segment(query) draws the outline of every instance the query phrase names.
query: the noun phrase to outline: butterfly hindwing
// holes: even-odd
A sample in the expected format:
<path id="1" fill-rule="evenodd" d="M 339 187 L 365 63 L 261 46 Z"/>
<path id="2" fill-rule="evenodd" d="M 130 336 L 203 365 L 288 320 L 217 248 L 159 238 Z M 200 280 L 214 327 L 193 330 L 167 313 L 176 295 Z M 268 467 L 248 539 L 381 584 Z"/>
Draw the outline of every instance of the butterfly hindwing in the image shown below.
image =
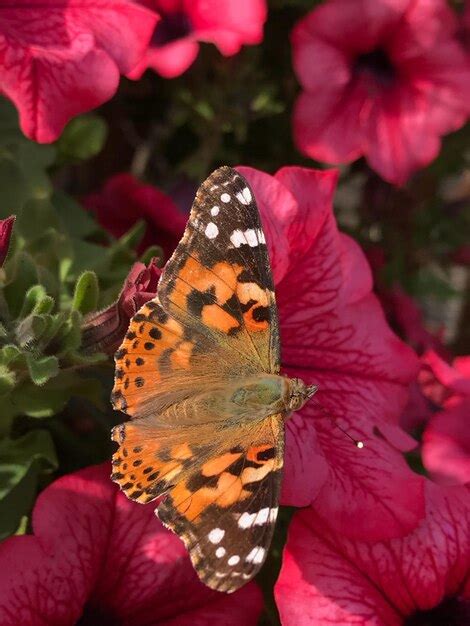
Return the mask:
<path id="1" fill-rule="evenodd" d="M 157 513 L 162 522 L 182 538 L 189 552 L 192 562 L 202 581 L 212 588 L 220 591 L 233 592 L 252 578 L 264 563 L 271 541 L 277 514 L 283 462 L 283 430 L 282 415 L 268 417 L 256 434 L 257 442 L 245 448 L 240 444 L 220 451 L 218 455 L 206 461 L 184 481 L 178 483 L 159 506 Z"/>

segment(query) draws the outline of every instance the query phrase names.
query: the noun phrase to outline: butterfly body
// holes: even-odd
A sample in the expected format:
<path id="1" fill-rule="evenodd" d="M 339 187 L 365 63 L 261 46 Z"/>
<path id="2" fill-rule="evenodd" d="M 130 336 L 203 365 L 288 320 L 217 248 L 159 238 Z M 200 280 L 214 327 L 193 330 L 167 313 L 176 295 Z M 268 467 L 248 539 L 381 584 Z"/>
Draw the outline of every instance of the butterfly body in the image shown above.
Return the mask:
<path id="1" fill-rule="evenodd" d="M 164 495 L 156 510 L 160 520 L 183 539 L 199 577 L 210 587 L 231 593 L 252 578 L 265 560 L 277 514 L 283 462 L 285 420 L 314 394 L 317 387 L 280 375 L 280 351 L 277 311 L 268 252 L 256 203 L 247 181 L 233 169 L 224 166 L 212 174 L 199 188 L 182 240 L 163 271 L 155 299 L 144 305 L 131 321 L 128 332 L 116 356 L 116 374 L 112 400 L 115 408 L 126 412 L 133 419 L 113 429 L 112 438 L 120 445 L 113 457 L 113 478 L 128 497 L 144 504 Z"/>

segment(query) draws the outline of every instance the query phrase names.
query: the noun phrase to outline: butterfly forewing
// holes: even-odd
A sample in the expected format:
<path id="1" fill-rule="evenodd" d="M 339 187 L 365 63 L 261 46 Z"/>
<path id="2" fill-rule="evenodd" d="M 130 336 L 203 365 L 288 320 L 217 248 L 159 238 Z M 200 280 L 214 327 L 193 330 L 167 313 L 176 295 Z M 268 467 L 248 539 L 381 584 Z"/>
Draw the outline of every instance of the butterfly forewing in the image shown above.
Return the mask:
<path id="1" fill-rule="evenodd" d="M 225 166 L 214 172 L 199 188 L 183 238 L 163 272 L 158 293 L 162 306 L 187 325 L 204 331 L 206 336 L 224 344 L 230 339 L 229 351 L 237 354 L 240 361 L 251 365 L 250 371 L 279 372 L 279 351 L 278 320 L 267 246 L 254 196 L 246 180 L 236 171 Z"/>
<path id="2" fill-rule="evenodd" d="M 278 321 L 268 251 L 253 193 L 245 179 L 233 169 L 223 166 L 200 185 L 183 238 L 165 268 L 159 283 L 156 298 L 142 307 L 132 320 L 122 345 L 116 354 L 116 375 L 112 398 L 114 406 L 137 420 L 113 429 L 113 438 L 120 446 L 113 458 L 113 478 L 130 498 L 145 503 L 167 493 L 157 511 L 162 521 L 183 539 L 200 578 L 214 589 L 233 591 L 248 581 L 261 566 L 268 550 L 276 517 L 283 457 L 283 414 L 249 420 L 231 408 L 228 414 L 224 398 L 236 384 L 266 373 L 279 373 L 279 348 Z"/>

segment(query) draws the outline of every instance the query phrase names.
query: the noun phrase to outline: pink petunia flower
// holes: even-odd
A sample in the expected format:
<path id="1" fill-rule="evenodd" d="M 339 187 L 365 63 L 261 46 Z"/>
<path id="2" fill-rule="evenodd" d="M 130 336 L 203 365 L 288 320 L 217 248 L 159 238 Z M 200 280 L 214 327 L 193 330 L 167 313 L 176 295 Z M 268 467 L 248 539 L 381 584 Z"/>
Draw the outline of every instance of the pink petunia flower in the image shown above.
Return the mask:
<path id="1" fill-rule="evenodd" d="M 139 248 L 140 253 L 152 245 L 158 245 L 162 247 L 167 257 L 171 254 L 177 244 L 186 224 L 187 218 L 178 208 L 170 197 L 154 186 L 141 183 L 130 174 L 122 173 L 110 177 L 100 192 L 87 196 L 84 200 L 85 206 L 94 212 L 97 220 L 106 230 L 116 237 L 120 237 L 126 232 L 140 219 L 144 220 L 146 225 L 146 231 Z"/>
<path id="2" fill-rule="evenodd" d="M 0 89 L 16 106 L 19 112 L 21 128 L 28 137 L 40 142 L 51 142 L 58 138 L 66 123 L 74 116 L 94 108 L 111 98 L 118 88 L 119 74 L 128 73 L 139 62 L 146 48 L 158 19 L 157 15 L 127 0 L 106 0 L 85 3 L 81 0 L 30 0 L 26 3 L 12 0 L 0 0 Z"/>
<path id="3" fill-rule="evenodd" d="M 8 254 L 11 236 L 16 217 L 15 216 L 11 216 L 5 219 L 0 220 L 0 266 L 1 268 Z"/>
<path id="4" fill-rule="evenodd" d="M 311 509 L 297 513 L 290 527 L 281 572 L 274 591 L 283 626 L 413 626 L 465 626 L 470 621 L 470 535 L 468 531 L 470 522 L 470 492 L 464 487 L 442 488 L 429 482 L 426 486 L 426 515 L 417 528 L 405 537 L 385 542 L 354 542 L 335 532 Z"/>
<path id="5" fill-rule="evenodd" d="M 470 482 L 470 357 L 457 357 L 450 366 L 431 350 L 421 358 L 423 366 L 419 376 L 421 391 L 439 410 L 430 417 L 422 437 L 422 456 L 423 464 L 435 481 L 446 485 Z"/>
<path id="6" fill-rule="evenodd" d="M 57 480 L 38 497 L 33 514 L 34 535 L 13 537 L 0 544 L 0 623 L 4 626 L 107 626 L 210 626 L 214 624 L 255 626 L 262 607 L 261 593 L 252 582 L 230 596 L 211 590 L 198 580 L 182 543 L 175 535 L 163 527 L 154 514 L 153 507 L 139 505 L 128 500 L 109 479 L 110 467 L 106 464 L 85 469 Z"/>
<path id="7" fill-rule="evenodd" d="M 295 71 L 304 90 L 296 104 L 293 119 L 294 138 L 300 150 L 312 158 L 332 163 L 350 162 L 363 155 L 373 169 L 391 183 L 402 184 L 416 170 L 432 161 L 439 153 L 441 136 L 462 127 L 468 115 L 470 96 L 470 70 L 469 59 L 456 36 L 457 28 L 456 16 L 443 0 L 329 0 L 312 11 L 295 26 L 292 35 L 293 59 Z"/>
<path id="8" fill-rule="evenodd" d="M 262 40 L 264 23 L 266 19 L 267 9 L 265 0 L 137 0 L 143 5 L 156 11 L 162 19 L 157 25 L 146 54 L 140 63 L 127 75 L 131 78 L 139 79 L 147 68 L 151 68 L 166 79 L 178 76 L 187 70 L 198 56 L 200 42 L 214 43 L 225 57 L 238 53 L 243 44 L 259 44 Z"/>
<path id="9" fill-rule="evenodd" d="M 147 266 L 139 261 L 133 265 L 125 281 L 121 292 L 117 301 L 102 311 L 91 313 L 85 317 L 82 327 L 82 349 L 89 353 L 102 352 L 112 356 L 119 347 L 128 328 L 130 320 L 137 311 L 147 302 L 155 297 L 161 272 L 154 257 Z"/>
<path id="10" fill-rule="evenodd" d="M 247 167 L 239 168 L 252 186 L 260 208 L 272 263 L 280 321 L 283 371 L 291 377 L 299 376 L 308 383 L 320 385 L 316 398 L 353 437 L 366 443 L 361 451 L 324 416 L 313 400 L 287 422 L 285 473 L 282 503 L 298 506 L 314 504 L 316 511 L 339 531 L 355 537 L 381 538 L 399 535 L 412 529 L 423 515 L 423 480 L 409 470 L 399 451 L 414 447 L 415 442 L 398 427 L 398 419 L 407 398 L 407 386 L 417 373 L 417 360 L 413 352 L 394 335 L 387 325 L 377 299 L 372 292 L 371 271 L 360 248 L 352 239 L 338 232 L 332 210 L 332 198 L 337 178 L 336 172 L 285 167 L 272 176 Z"/>

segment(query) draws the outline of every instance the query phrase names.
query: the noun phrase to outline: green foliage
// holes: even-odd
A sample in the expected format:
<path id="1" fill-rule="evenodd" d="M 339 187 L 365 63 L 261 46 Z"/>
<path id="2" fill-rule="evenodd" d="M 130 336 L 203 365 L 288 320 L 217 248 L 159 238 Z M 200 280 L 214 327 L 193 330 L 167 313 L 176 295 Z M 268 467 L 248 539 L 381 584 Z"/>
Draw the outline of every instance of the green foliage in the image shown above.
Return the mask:
<path id="1" fill-rule="evenodd" d="M 23 436 L 16 439 L 3 438 L 0 442 L 0 540 L 17 531 L 23 517 L 28 515 L 33 504 L 38 484 L 43 475 L 57 469 L 58 463 L 52 439 L 47 430 L 37 429 L 29 432 Z"/>
<path id="2" fill-rule="evenodd" d="M 40 146 L 26 139 L 19 131 L 15 111 L 6 101 L 0 99 L 0 219 L 16 214 L 8 255 L 0 271 L 0 402 L 0 537 L 13 533 L 27 517 L 44 472 L 55 471 L 58 466 L 54 441 L 58 429 L 50 420 L 63 413 L 65 419 L 72 398 L 78 399 L 87 412 L 92 405 L 95 411 L 106 411 L 112 367 L 108 357 L 102 353 L 86 354 L 81 350 L 81 338 L 84 316 L 111 304 L 119 292 L 131 265 L 136 259 L 134 248 L 142 237 L 145 226 L 140 222 L 117 241 L 100 229 L 90 215 L 70 196 L 61 191 L 54 191 L 52 176 L 63 163 L 91 158 L 102 148 L 106 135 L 106 124 L 98 116 L 86 116 L 73 121 L 55 146 Z M 109 439 L 109 430 L 99 427 L 99 437 Z"/>
<path id="3" fill-rule="evenodd" d="M 67 126 L 57 143 L 57 148 L 59 152 L 59 159 L 62 161 L 77 161 L 90 159 L 100 153 L 106 140 L 108 131 L 107 126 L 103 118 L 90 114 L 74 118 Z"/>

